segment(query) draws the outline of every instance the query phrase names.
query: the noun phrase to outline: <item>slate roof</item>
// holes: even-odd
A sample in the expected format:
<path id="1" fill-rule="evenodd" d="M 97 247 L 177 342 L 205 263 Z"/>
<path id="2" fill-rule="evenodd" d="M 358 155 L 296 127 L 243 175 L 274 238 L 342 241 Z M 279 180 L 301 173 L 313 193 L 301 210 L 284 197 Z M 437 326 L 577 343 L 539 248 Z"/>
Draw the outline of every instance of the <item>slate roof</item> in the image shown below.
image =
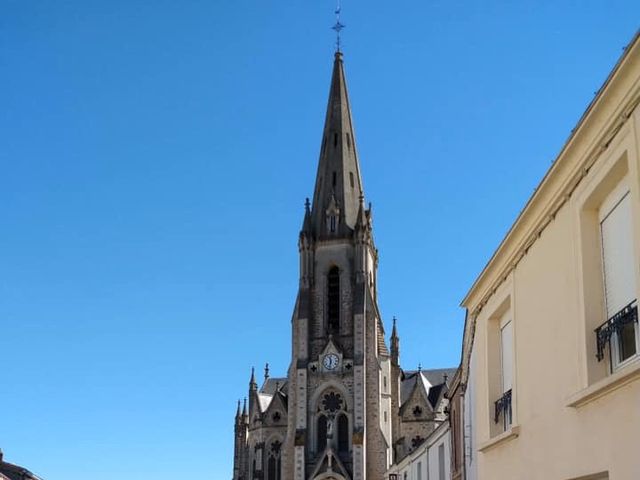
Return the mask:
<path id="1" fill-rule="evenodd" d="M 4 461 L 0 461 L 0 480 L 43 480 L 25 468 Z"/>
<path id="2" fill-rule="evenodd" d="M 260 393 L 267 394 L 272 396 L 275 393 L 276 387 L 285 394 L 287 393 L 288 380 L 285 376 L 284 378 L 268 378 L 263 384 L 260 390 Z"/>
<path id="3" fill-rule="evenodd" d="M 404 404 L 405 401 L 409 399 L 418 379 L 418 375 L 422 375 L 422 381 L 426 389 L 425 396 L 428 398 L 431 405 L 435 407 L 437 402 L 444 387 L 445 379 L 445 375 L 448 379 L 452 379 L 457 370 L 456 368 L 446 368 L 442 369 L 418 370 L 410 371 L 403 371 L 403 375 L 401 383 L 400 394 L 400 405 Z"/>
<path id="4" fill-rule="evenodd" d="M 378 345 L 377 344 L 379 354 L 382 355 L 388 356 L 389 352 L 386 345 L 384 335 L 384 330 L 381 321 L 378 321 L 377 329 L 377 333 Z"/>
<path id="5" fill-rule="evenodd" d="M 267 378 L 258 393 L 258 397 L 260 409 L 261 412 L 265 412 L 268 408 L 272 401 L 276 392 L 276 388 L 285 398 L 285 403 L 286 405 L 287 387 L 288 385 L 287 378 Z"/>
<path id="6" fill-rule="evenodd" d="M 260 410 L 261 412 L 265 412 L 268 408 L 273 398 L 273 396 L 271 395 L 259 393 L 258 395 Z"/>

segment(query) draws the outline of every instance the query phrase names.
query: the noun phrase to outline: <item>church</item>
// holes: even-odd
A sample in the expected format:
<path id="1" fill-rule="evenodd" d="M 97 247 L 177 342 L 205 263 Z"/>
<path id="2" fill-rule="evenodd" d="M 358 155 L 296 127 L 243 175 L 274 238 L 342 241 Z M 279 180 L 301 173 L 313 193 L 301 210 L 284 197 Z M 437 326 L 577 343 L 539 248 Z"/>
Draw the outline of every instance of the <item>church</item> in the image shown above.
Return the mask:
<path id="1" fill-rule="evenodd" d="M 389 466 L 401 460 L 420 446 L 430 433 L 447 420 L 448 380 L 454 376 L 455 369 L 405 371 L 400 367 L 400 340 L 394 320 L 388 344 L 378 304 L 378 252 L 374 242 L 371 204 L 366 205 L 345 76 L 342 51 L 335 53 L 328 103 L 312 203 L 307 199 L 298 243 L 300 259 L 299 288 L 292 318 L 292 358 L 286 377 L 272 378 L 267 365 L 259 385 L 255 370 L 251 372 L 247 400 L 236 409 L 235 424 L 233 480 L 382 480 Z"/>

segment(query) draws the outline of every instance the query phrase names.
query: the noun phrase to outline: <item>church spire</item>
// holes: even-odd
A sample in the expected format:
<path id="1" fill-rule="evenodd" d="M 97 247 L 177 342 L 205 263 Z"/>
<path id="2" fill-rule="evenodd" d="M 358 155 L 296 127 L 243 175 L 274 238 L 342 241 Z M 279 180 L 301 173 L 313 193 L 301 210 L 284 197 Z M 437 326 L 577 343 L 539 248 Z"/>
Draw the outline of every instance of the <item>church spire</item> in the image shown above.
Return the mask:
<path id="1" fill-rule="evenodd" d="M 397 333 L 396 320 L 397 322 L 395 315 L 393 318 L 393 324 L 391 336 L 391 355 L 392 361 L 395 365 L 399 365 L 400 347 L 400 341 L 399 337 Z"/>
<path id="2" fill-rule="evenodd" d="M 357 220 L 360 204 L 360 197 L 363 192 L 351 113 L 344 71 L 342 52 L 336 51 L 319 162 L 317 173 L 311 214 L 314 233 L 319 237 L 342 236 L 353 231 Z"/>

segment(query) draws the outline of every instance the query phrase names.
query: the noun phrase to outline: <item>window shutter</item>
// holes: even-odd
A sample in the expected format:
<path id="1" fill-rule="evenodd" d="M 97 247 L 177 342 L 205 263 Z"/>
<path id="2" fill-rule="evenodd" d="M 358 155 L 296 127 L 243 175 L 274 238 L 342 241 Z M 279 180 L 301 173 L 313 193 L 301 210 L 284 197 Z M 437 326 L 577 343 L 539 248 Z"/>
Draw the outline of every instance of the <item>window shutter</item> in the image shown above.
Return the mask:
<path id="1" fill-rule="evenodd" d="M 445 455 L 444 444 L 440 444 L 438 448 L 438 452 L 439 474 L 439 480 L 445 480 Z"/>
<path id="2" fill-rule="evenodd" d="M 625 195 L 601 221 L 602 250 L 605 294 L 607 318 L 610 318 L 635 299 L 636 291 L 634 272 L 632 232 L 632 221 L 630 196 L 628 191 Z"/>
<path id="3" fill-rule="evenodd" d="M 501 329 L 501 352 L 502 374 L 502 381 L 503 393 L 511 389 L 512 389 L 513 371 L 513 335 L 512 322 L 508 321 Z"/>

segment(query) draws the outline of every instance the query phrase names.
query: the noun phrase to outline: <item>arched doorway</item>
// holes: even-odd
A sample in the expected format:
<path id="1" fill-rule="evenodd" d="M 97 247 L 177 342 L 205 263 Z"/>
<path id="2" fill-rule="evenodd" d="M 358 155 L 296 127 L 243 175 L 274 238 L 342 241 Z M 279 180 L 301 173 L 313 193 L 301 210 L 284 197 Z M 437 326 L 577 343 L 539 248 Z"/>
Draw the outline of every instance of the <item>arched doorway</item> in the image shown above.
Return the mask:
<path id="1" fill-rule="evenodd" d="M 347 480 L 346 478 L 339 474 L 332 472 L 330 473 L 324 473 L 314 477 L 314 480 Z"/>

